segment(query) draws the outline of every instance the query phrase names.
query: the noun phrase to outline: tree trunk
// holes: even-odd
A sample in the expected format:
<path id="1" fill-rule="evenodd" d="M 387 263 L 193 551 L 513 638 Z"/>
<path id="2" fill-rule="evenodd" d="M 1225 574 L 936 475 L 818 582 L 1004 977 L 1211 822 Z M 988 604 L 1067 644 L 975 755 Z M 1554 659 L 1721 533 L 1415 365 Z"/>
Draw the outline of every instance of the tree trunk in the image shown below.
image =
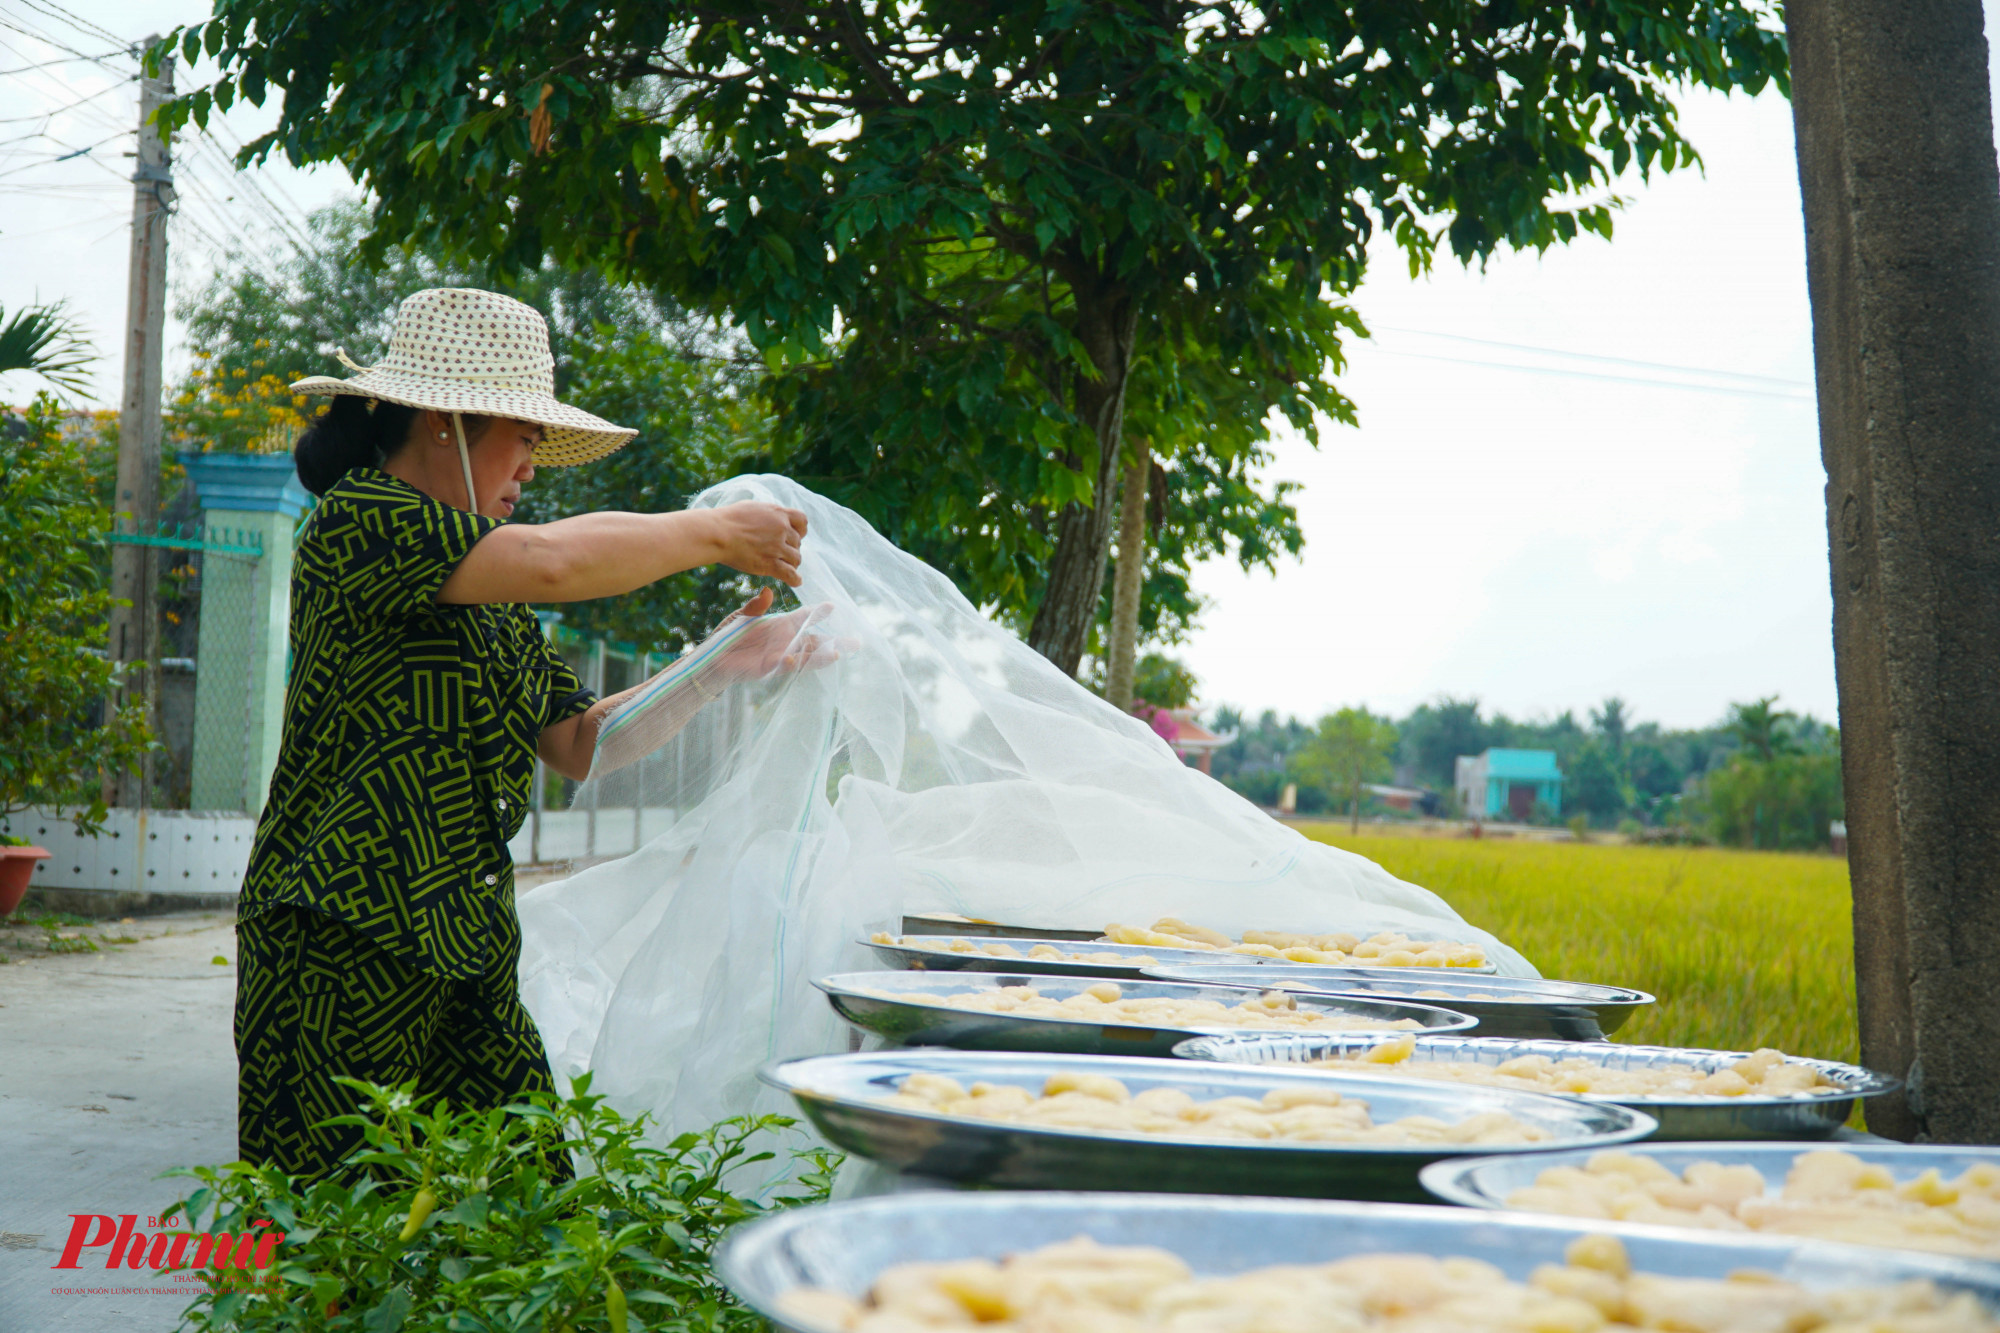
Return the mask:
<path id="1" fill-rule="evenodd" d="M 1075 283 L 1078 306 L 1076 333 L 1099 375 L 1096 379 L 1079 378 L 1075 393 L 1076 414 L 1095 432 L 1097 464 L 1090 504 L 1066 504 L 1057 516 L 1055 546 L 1043 595 L 1030 629 L 1028 644 L 1066 672 L 1075 676 L 1096 618 L 1109 552 L 1113 511 L 1108 501 L 1118 474 L 1124 404 L 1137 320 L 1136 305 L 1124 293 Z"/>
<path id="2" fill-rule="evenodd" d="M 1791 0 L 1787 7 L 1827 504 L 1863 1063 L 1907 1079 L 1906 1095 L 1869 1102 L 1868 1128 L 1895 1137 L 1957 1142 L 2000 1142 L 2000 823 L 1991 810 L 2000 781 L 2000 489 L 2000 172 L 1996 171 L 1982 11 L 1978 0 Z"/>
<path id="3" fill-rule="evenodd" d="M 1147 545 L 1146 506 L 1151 467 L 1149 440 L 1135 441 L 1135 459 L 1125 472 L 1120 495 L 1120 512 L 1110 640 L 1108 651 L 1106 699 L 1124 712 L 1133 707 L 1139 610 Z"/>
<path id="4" fill-rule="evenodd" d="M 1359 800 L 1362 783 L 1362 773 L 1357 765 L 1350 790 L 1350 835 L 1358 835 L 1359 809 Z"/>

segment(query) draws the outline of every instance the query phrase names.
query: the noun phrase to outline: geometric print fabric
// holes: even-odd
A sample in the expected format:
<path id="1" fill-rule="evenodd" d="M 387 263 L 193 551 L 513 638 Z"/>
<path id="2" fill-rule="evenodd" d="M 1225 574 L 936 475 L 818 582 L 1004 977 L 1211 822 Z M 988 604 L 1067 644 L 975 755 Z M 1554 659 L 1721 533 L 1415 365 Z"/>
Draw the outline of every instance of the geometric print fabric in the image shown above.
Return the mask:
<path id="1" fill-rule="evenodd" d="M 475 543 L 501 522 L 446 505 L 376 468 L 357 468 L 332 485 L 307 522 L 295 557 L 291 614 L 292 661 L 280 753 L 244 880 L 239 916 L 247 922 L 279 906 L 314 907 L 430 975 L 466 980 L 488 973 L 491 955 L 518 942 L 508 841 L 521 827 L 529 802 L 536 744 L 544 727 L 586 710 L 594 699 L 548 643 L 531 611 L 520 605 L 450 606 L 435 602 L 436 591 Z"/>
<path id="2" fill-rule="evenodd" d="M 239 980 L 234 1020 L 239 1066 L 239 1155 L 312 1180 L 330 1175 L 364 1140 L 352 1126 L 323 1126 L 323 1120 L 355 1112 L 358 1094 L 332 1080 L 341 1075 L 392 1086 L 414 1080 L 418 1098 L 437 1097 L 459 1110 L 494 1108 L 553 1088 L 540 1036 L 517 994 L 518 947 L 492 951 L 488 973 L 469 980 L 447 980 L 422 972 L 340 922 L 308 909 L 283 906 L 238 924 Z"/>

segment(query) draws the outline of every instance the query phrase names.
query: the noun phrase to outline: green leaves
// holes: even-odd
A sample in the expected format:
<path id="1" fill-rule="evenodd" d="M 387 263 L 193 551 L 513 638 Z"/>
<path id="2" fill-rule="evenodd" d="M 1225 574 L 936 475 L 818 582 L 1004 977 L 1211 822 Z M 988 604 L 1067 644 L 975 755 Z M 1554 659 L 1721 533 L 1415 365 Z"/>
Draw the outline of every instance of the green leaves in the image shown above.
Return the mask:
<path id="1" fill-rule="evenodd" d="M 646 1141 L 647 1124 L 622 1117 L 590 1092 L 586 1076 L 569 1099 L 542 1097 L 501 1110 L 461 1113 L 416 1104 L 408 1091 L 349 1082 L 361 1111 L 341 1121 L 361 1126 L 367 1143 L 344 1178 L 307 1184 L 245 1163 L 180 1171 L 202 1182 L 181 1206 L 190 1230 L 237 1232 L 263 1218 L 286 1232 L 274 1266 L 254 1284 L 220 1279 L 186 1311 L 187 1327 L 202 1330 L 380 1333 L 407 1328 L 493 1333 L 569 1328 L 575 1333 L 619 1333 L 647 1329 L 692 1333 L 757 1333 L 762 1321 L 735 1303 L 709 1268 L 712 1248 L 726 1227 L 764 1212 L 825 1197 L 832 1159 L 815 1150 L 793 1155 L 792 1186 L 779 1183 L 767 1205 L 733 1194 L 726 1180 L 741 1168 L 775 1160 L 752 1146 L 785 1134 L 793 1122 L 777 1117 L 736 1119 L 657 1148 Z M 426 1189 L 438 1205 L 406 1243 L 397 1239 L 403 1222 Z M 574 1158 L 586 1173 L 572 1180 L 550 1168 Z"/>
<path id="2" fill-rule="evenodd" d="M 107 506 L 98 503 L 87 439 L 65 428 L 63 410 L 51 395 L 41 394 L 21 418 L 0 422 L 0 568 L 8 571 L 0 595 L 0 757 L 0 816 L 33 804 L 72 805 L 79 829 L 100 828 L 106 812 L 97 792 L 99 770 L 125 768 L 152 747 L 140 708 L 108 708 L 100 721 L 92 717 L 115 687 L 118 669 L 105 654 L 106 618 L 114 602 L 105 583 L 105 534 L 112 520 Z"/>

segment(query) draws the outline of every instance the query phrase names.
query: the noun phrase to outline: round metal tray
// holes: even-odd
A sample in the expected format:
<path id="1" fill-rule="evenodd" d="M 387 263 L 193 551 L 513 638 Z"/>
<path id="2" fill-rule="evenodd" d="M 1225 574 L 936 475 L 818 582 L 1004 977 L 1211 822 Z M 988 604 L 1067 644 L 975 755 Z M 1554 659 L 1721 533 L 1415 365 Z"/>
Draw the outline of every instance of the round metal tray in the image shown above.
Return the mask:
<path id="1" fill-rule="evenodd" d="M 1135 945 L 1118 945 L 1107 939 L 1100 938 L 1090 942 L 1092 946 L 1106 945 L 1137 950 L 1158 957 L 1160 967 L 1202 966 L 1225 967 L 1262 967 L 1330 972 L 1337 971 L 1391 976 L 1488 976 L 1497 974 L 1497 965 L 1488 963 L 1473 967 L 1389 967 L 1369 968 L 1340 965 L 1300 963 L 1293 960 L 1197 949 L 1154 948 Z"/>
<path id="2" fill-rule="evenodd" d="M 1105 978 L 1059 978 L 1025 974 L 896 972 L 846 973 L 815 981 L 837 1011 L 853 1025 L 903 1045 L 948 1046 L 969 1049 L 1168 1057 L 1180 1041 L 1215 1029 L 1163 1028 L 975 1012 L 891 998 L 895 994 L 955 994 L 1025 984 L 1054 999 L 1066 998 Z M 1417 1020 L 1426 1032 L 1454 1032 L 1469 1029 L 1475 1020 L 1453 1011 L 1425 1006 L 1323 996 L 1299 996 L 1299 1007 L 1374 1021 Z M 1117 980 L 1125 996 L 1210 999 L 1233 1005 L 1245 999 L 1243 988 Z M 1373 1035 L 1376 1041 L 1391 1031 L 1384 1028 Z"/>
<path id="3" fill-rule="evenodd" d="M 1509 1154 L 1438 1161 L 1421 1172 L 1422 1185 L 1430 1194 L 1449 1203 L 1480 1209 L 1505 1209 L 1508 1194 L 1533 1184 L 1542 1171 L 1561 1166 L 1583 1168 L 1596 1152 L 1588 1150 L 1538 1155 L 1532 1163 L 1520 1163 Z M 1678 1175 L 1697 1162 L 1752 1166 L 1764 1177 L 1770 1194 L 1779 1194 L 1795 1159 L 1803 1153 L 1826 1150 L 1816 1145 L 1719 1143 L 1631 1144 L 1622 1150 L 1652 1159 Z M 1826 1146 L 1887 1169 L 1899 1185 L 1933 1168 L 1948 1179 L 1975 1165 L 2000 1166 L 2000 1147 L 1841 1143 Z M 2000 1259 L 1983 1261 L 2000 1267 Z"/>
<path id="4" fill-rule="evenodd" d="M 996 956 L 978 953 L 962 953 L 900 945 L 886 945 L 867 940 L 856 941 L 888 966 L 918 971 L 955 972 L 1000 972 L 1018 975 L 1090 977 L 1094 979 L 1147 980 L 1145 968 L 1153 965 L 1161 953 L 1135 946 L 1054 938 L 1009 938 L 987 942 L 1005 943 L 1024 954 L 1038 944 L 1047 944 L 1064 952 L 1115 953 L 1135 961 L 1124 965 Z M 940 940 L 981 938 L 972 936 L 937 936 Z"/>
<path id="5" fill-rule="evenodd" d="M 1990 1311 L 2000 1311 L 2000 1280 L 1992 1266 L 1940 1256 L 1737 1234 L 1705 1237 L 1689 1231 L 1533 1215 L 1405 1205 L 1272 1199 L 1085 1193 L 991 1193 L 934 1191 L 804 1207 L 776 1214 L 730 1231 L 716 1254 L 717 1273 L 735 1295 L 788 1333 L 833 1333 L 829 1328 L 790 1317 L 779 1305 L 784 1294 L 804 1285 L 862 1297 L 885 1269 L 898 1264 L 1001 1257 L 1087 1235 L 1107 1246 L 1153 1245 L 1177 1254 L 1199 1276 L 1224 1276 L 1279 1264 L 1319 1264 L 1362 1253 L 1412 1253 L 1480 1258 L 1522 1282 L 1541 1264 L 1562 1262 L 1567 1245 L 1583 1234 L 1610 1234 L 1622 1240 L 1637 1272 L 1721 1279 L 1745 1269 L 1758 1269 L 1817 1290 L 1930 1278 L 1945 1289 L 1971 1292 Z"/>
<path id="6" fill-rule="evenodd" d="M 1825 1138 L 1845 1122 L 1856 1098 L 1882 1095 L 1901 1085 L 1898 1080 L 1859 1067 L 1836 1062 L 1788 1057 L 1788 1061 L 1813 1067 L 1835 1085 L 1833 1091 L 1789 1097 L 1688 1098 L 1576 1095 L 1579 1100 L 1616 1103 L 1645 1111 L 1661 1123 L 1655 1141 Z M 1411 1061 L 1475 1061 L 1495 1065 L 1523 1055 L 1544 1055 L 1554 1059 L 1585 1059 L 1618 1069 L 1677 1063 L 1712 1072 L 1744 1057 L 1748 1053 L 1604 1043 L 1583 1043 L 1423 1035 Z M 1302 1033 L 1205 1037 L 1180 1044 L 1174 1052 L 1185 1058 L 1263 1065 L 1289 1065 L 1357 1055 L 1378 1042 L 1363 1035 Z"/>
<path id="7" fill-rule="evenodd" d="M 770 1064 L 760 1073 L 764 1081 L 791 1094 L 822 1136 L 842 1150 L 903 1171 L 961 1183 L 1018 1188 L 1116 1189 L 1318 1197 L 1423 1199 L 1417 1172 L 1427 1162 L 1516 1150 L 1510 1147 L 1230 1141 L 1072 1130 L 930 1113 L 882 1104 L 912 1073 L 940 1074 L 967 1086 L 978 1081 L 1016 1085 L 1038 1092 L 1052 1074 L 1080 1072 L 1109 1075 L 1135 1092 L 1170 1086 L 1202 1101 L 1231 1096 L 1259 1098 L 1276 1087 L 1325 1085 L 1325 1077 L 1294 1071 L 1124 1057 L 952 1051 L 884 1051 L 808 1058 Z M 1551 1143 L 1521 1145 L 1519 1151 L 1539 1154 L 1587 1145 L 1599 1149 L 1643 1138 L 1655 1126 L 1651 1117 L 1622 1108 L 1536 1094 L 1383 1081 L 1360 1076 L 1339 1079 L 1337 1091 L 1366 1101 L 1377 1124 L 1419 1114 L 1455 1122 L 1479 1113 L 1500 1110 L 1555 1136 Z"/>
<path id="8" fill-rule="evenodd" d="M 1143 974 L 1161 980 L 1269 988 L 1274 982 L 1290 989 L 1446 1006 L 1479 1019 L 1474 1036 L 1598 1042 L 1623 1025 L 1635 1010 L 1654 1003 L 1654 996 L 1626 988 L 1533 978 L 1483 977 L 1477 979 L 1438 974 L 1438 969 L 1348 969 L 1297 965 L 1248 968 L 1193 966 L 1150 967 Z"/>

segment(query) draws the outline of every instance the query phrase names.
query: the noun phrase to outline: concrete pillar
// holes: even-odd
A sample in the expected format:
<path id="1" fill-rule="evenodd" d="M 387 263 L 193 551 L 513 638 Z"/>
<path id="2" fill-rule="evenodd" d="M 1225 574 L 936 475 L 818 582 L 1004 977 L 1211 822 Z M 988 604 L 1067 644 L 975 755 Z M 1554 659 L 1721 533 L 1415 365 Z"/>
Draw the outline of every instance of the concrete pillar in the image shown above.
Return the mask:
<path id="1" fill-rule="evenodd" d="M 287 455 L 182 454 L 182 459 L 196 487 L 207 527 L 202 579 L 202 616 L 198 644 L 191 809 L 255 813 L 260 812 L 278 756 L 289 655 L 288 618 L 294 531 L 309 499 Z"/>

